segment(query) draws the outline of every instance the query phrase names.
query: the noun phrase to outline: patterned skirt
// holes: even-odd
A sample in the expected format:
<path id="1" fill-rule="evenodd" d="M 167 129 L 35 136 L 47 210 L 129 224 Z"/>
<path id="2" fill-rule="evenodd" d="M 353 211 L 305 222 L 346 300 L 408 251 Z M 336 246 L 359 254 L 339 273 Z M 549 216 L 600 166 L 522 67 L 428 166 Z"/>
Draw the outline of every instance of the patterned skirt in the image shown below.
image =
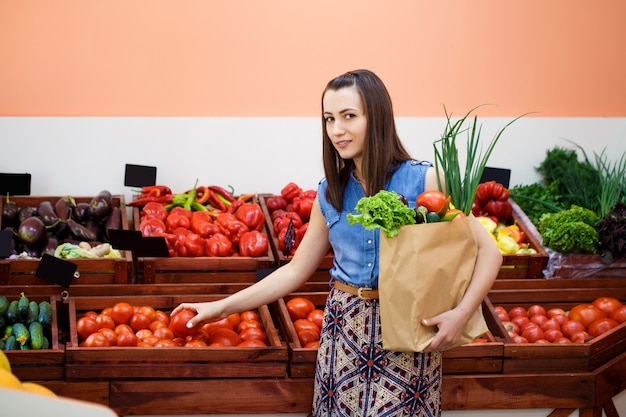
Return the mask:
<path id="1" fill-rule="evenodd" d="M 387 351 L 382 349 L 378 300 L 365 300 L 333 288 L 330 292 L 325 307 L 324 322 L 318 351 L 313 400 L 312 415 L 316 417 L 389 416 L 437 417 L 441 415 L 441 353 L 412 353 Z"/>

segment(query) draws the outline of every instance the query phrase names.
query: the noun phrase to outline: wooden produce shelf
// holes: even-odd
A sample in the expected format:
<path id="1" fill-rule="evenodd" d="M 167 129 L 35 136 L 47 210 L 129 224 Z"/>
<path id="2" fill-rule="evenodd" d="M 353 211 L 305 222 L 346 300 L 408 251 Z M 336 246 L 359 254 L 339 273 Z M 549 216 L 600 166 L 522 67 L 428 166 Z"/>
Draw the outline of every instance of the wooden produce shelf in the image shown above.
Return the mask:
<path id="1" fill-rule="evenodd" d="M 149 306 L 168 312 L 182 302 L 207 301 L 223 298 L 223 295 L 193 295 L 89 297 L 75 297 L 69 299 L 69 318 L 71 342 L 66 345 L 66 380 L 105 379 L 120 379 L 191 378 L 201 379 L 212 378 L 234 378 L 285 377 L 287 369 L 287 347 L 280 339 L 267 306 L 261 306 L 258 310 L 259 316 L 268 337 L 268 347 L 217 347 L 195 348 L 172 347 L 168 348 L 146 347 L 80 347 L 76 328 L 76 322 L 83 312 L 90 310 L 98 311 L 122 301 L 139 306 Z"/>
<path id="2" fill-rule="evenodd" d="M 590 372 L 600 367 L 615 357 L 626 351 L 626 322 L 584 343 L 558 344 L 536 344 L 532 343 L 524 344 L 513 343 L 501 323 L 498 323 L 504 336 L 503 367 L 503 373 L 519 373 L 538 372 L 542 373 L 583 372 Z M 513 290 L 501 291 L 493 290 L 489 293 L 488 297 L 494 306 L 499 305 L 504 307 L 508 312 L 512 306 L 522 306 L 526 308 L 534 304 L 542 305 L 546 310 L 555 307 L 559 307 L 566 311 L 579 304 L 590 303 L 596 298 L 603 295 L 626 300 L 626 287 L 614 288 L 609 291 L 604 287 L 591 292 L 587 289 L 571 289 L 562 287 L 553 289 L 525 291 Z"/>
<path id="3" fill-rule="evenodd" d="M 75 259 L 65 259 L 77 265 L 77 272 L 81 275 L 72 281 L 72 285 L 93 284 L 118 284 L 129 283 L 131 279 L 132 254 L 127 251 L 121 251 L 123 257 L 119 258 Z M 0 285 L 45 285 L 50 283 L 35 275 L 41 259 L 5 259 L 0 261 Z M 37 207 L 42 201 L 50 201 L 53 205 L 61 196 L 13 196 L 10 201 L 17 203 L 18 207 Z M 122 217 L 121 225 L 124 230 L 129 230 L 128 217 L 125 208 L 124 195 L 112 195 L 112 203 L 114 207 L 119 207 Z M 94 197 L 73 197 L 77 203 L 89 203 Z M 0 200 L 0 211 L 4 201 Z M 0 230 L 3 225 L 0 218 Z"/>
<path id="4" fill-rule="evenodd" d="M 312 379 L 266 378 L 244 379 L 183 379 L 124 381 L 113 380 L 110 384 L 110 407 L 120 415 L 182 415 L 205 414 L 262 414 L 301 413 L 310 411 L 312 398 Z"/>
<path id="5" fill-rule="evenodd" d="M 537 252 L 533 254 L 523 254 L 503 255 L 503 259 L 502 266 L 498 275 L 498 279 L 531 279 L 544 277 L 544 271 L 548 262 L 548 254 L 545 249 L 541 244 L 541 239 L 538 239 L 535 227 L 517 204 L 512 199 L 508 199 L 513 208 L 513 217 L 514 223 L 518 225 L 520 229 L 524 233 L 530 248 L 534 249 Z"/>
<path id="6" fill-rule="evenodd" d="M 486 298 L 483 303 L 483 314 L 485 315 L 489 330 L 485 336 L 488 341 L 484 343 L 468 344 L 450 350 L 443 353 L 442 369 L 444 374 L 481 373 L 501 373 L 503 364 L 503 342 L 495 337 L 493 331 L 500 335 L 500 329 L 497 324 L 492 305 Z M 300 292 L 291 294 L 278 300 L 270 306 L 277 319 L 279 329 L 286 339 L 289 349 L 289 377 L 294 378 L 302 378 L 313 377 L 315 373 L 315 365 L 317 357 L 317 349 L 303 347 L 298 338 L 296 330 L 287 310 L 286 303 L 289 299 L 296 297 L 304 297 L 310 299 L 318 308 L 323 309 L 329 292 L 318 292 L 312 293 Z"/>
<path id="7" fill-rule="evenodd" d="M 57 305 L 58 297 L 34 296 L 26 294 L 31 301 L 40 302 L 44 300 L 50 302 L 52 309 L 52 322 L 50 326 L 50 331 L 48 335 L 50 344 L 50 349 L 30 350 L 6 350 L 4 351 L 11 364 L 12 371 L 19 379 L 24 381 L 43 380 L 63 380 L 65 377 L 65 354 L 64 345 L 60 343 L 59 334 L 59 323 Z M 6 296 L 11 301 L 20 297 Z M 3 289 L 2 293 L 6 295 Z"/>

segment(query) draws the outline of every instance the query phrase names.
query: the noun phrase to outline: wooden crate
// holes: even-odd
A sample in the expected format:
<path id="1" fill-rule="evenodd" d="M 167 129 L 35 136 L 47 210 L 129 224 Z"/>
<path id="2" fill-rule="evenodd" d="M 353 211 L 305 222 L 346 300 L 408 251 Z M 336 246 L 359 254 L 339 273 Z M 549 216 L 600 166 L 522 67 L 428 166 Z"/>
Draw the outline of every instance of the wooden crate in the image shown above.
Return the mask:
<path id="1" fill-rule="evenodd" d="M 72 281 L 72 285 L 91 284 L 123 284 L 131 281 L 132 254 L 126 251 L 122 251 L 122 258 L 76 259 L 66 259 L 77 265 L 77 271 L 81 276 Z M 50 283 L 34 275 L 40 263 L 40 259 L 13 259 L 11 260 L 0 260 L 0 285 L 41 285 Z M 53 205 L 61 196 L 14 196 L 10 199 L 20 207 L 32 206 L 37 207 L 42 201 L 50 201 Z M 122 229 L 129 230 L 128 218 L 125 208 L 124 195 L 112 195 L 113 206 L 121 208 Z M 77 203 L 90 202 L 94 197 L 73 197 Z M 3 206 L 3 199 L 0 199 L 0 211 Z M 0 230 L 2 225 L 0 218 Z"/>
<path id="2" fill-rule="evenodd" d="M 489 340 L 485 343 L 468 344 L 443 352 L 442 369 L 444 374 L 493 373 L 500 373 L 502 369 L 503 341 L 496 339 L 491 330 L 484 336 Z M 286 302 L 293 297 L 305 297 L 313 301 L 317 308 L 323 309 L 328 293 L 319 292 L 315 293 L 307 292 L 303 293 L 293 293 L 279 300 L 272 305 L 280 327 L 279 327 L 289 346 L 289 376 L 293 378 L 304 378 L 313 377 L 315 373 L 315 364 L 317 357 L 317 348 L 304 348 L 299 341 L 292 321 L 286 309 Z M 493 310 L 487 299 L 482 304 L 488 327 L 500 331 L 496 326 L 495 318 L 489 316 Z"/>
<path id="3" fill-rule="evenodd" d="M 271 214 L 267 206 L 266 200 L 274 196 L 271 194 L 259 194 L 259 203 L 261 206 L 266 219 L 266 227 L 269 234 L 272 250 L 274 251 L 276 260 L 278 265 L 283 265 L 287 263 L 291 260 L 292 256 L 284 253 L 279 247 L 278 241 L 278 237 L 274 231 L 271 219 Z M 334 256 L 330 250 L 326 256 L 324 256 L 317 269 L 327 270 L 333 267 Z"/>
<path id="4" fill-rule="evenodd" d="M 256 281 L 256 273 L 257 269 L 271 268 L 275 266 L 274 254 L 270 243 L 267 254 L 260 257 L 247 257 L 241 256 L 221 257 L 138 257 L 138 266 L 140 273 L 138 281 L 145 284 L 154 284 L 175 282 L 182 283 L 205 282 L 208 274 L 220 272 L 248 272 L 247 277 L 251 279 L 247 282 L 252 283 Z M 133 225 L 135 230 L 139 230 L 140 218 L 140 210 L 136 206 L 133 210 Z M 270 238 L 268 231 L 265 227 L 262 231 Z"/>
<path id="5" fill-rule="evenodd" d="M 50 302 L 53 314 L 49 337 L 50 343 L 50 349 L 32 350 L 6 350 L 4 351 L 11 364 L 12 371 L 21 381 L 50 380 L 63 380 L 65 376 L 65 354 L 64 345 L 60 343 L 59 334 L 59 317 L 57 305 L 59 301 L 59 297 L 31 296 L 24 294 L 32 301 L 40 302 L 45 300 Z M 18 299 L 21 295 L 5 294 L 9 301 Z"/>
<path id="6" fill-rule="evenodd" d="M 161 378 L 165 379 L 180 378 L 187 379 L 285 377 L 287 368 L 287 348 L 285 343 L 281 341 L 267 306 L 262 306 L 258 309 L 260 318 L 268 337 L 268 346 L 256 348 L 250 347 L 165 348 L 145 347 L 114 347 L 96 348 L 80 347 L 76 327 L 76 321 L 85 311 L 92 310 L 98 311 L 104 308 L 113 306 L 116 302 L 125 301 L 135 305 L 149 305 L 164 311 L 169 311 L 182 302 L 207 301 L 221 299 L 223 295 L 193 295 L 120 296 L 102 297 L 75 297 L 69 299 L 69 317 L 71 342 L 66 345 L 66 380 L 97 379 L 150 379 Z"/>
<path id="7" fill-rule="evenodd" d="M 545 249 L 541 244 L 541 238 L 538 239 L 536 229 L 532 223 L 517 204 L 512 199 L 508 199 L 513 208 L 513 220 L 525 234 L 529 247 L 535 250 L 536 254 L 523 254 L 503 255 L 503 259 L 502 266 L 498 275 L 497 279 L 535 279 L 544 277 L 544 271 L 548 262 L 548 254 Z"/>
<path id="8" fill-rule="evenodd" d="M 584 343 L 560 344 L 515 344 L 499 321 L 498 322 L 504 343 L 503 358 L 503 373 L 526 373 L 530 372 L 547 373 L 570 372 L 590 372 L 602 366 L 626 350 L 626 322 L 613 329 Z M 596 298 L 604 295 L 620 299 L 624 303 L 626 299 L 626 287 L 604 288 L 598 288 L 591 290 L 586 288 L 570 289 L 564 286 L 560 288 L 522 290 L 517 289 L 503 290 L 493 290 L 487 295 L 493 306 L 501 305 L 508 311 L 511 307 L 519 305 L 527 308 L 534 304 L 542 305 L 546 309 L 558 307 L 568 311 L 575 306 L 582 303 L 590 303 Z M 568 283 L 565 279 L 562 283 Z"/>

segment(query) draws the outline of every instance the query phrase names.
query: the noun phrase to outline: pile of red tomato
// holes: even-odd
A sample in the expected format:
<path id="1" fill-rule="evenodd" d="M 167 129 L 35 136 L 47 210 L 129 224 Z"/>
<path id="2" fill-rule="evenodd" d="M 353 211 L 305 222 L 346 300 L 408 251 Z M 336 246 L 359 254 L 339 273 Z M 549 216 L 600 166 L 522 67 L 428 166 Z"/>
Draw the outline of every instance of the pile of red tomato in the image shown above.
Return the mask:
<path id="1" fill-rule="evenodd" d="M 93 311 L 86 312 L 77 320 L 76 329 L 81 347 L 105 347 L 112 346 L 135 347 L 267 347 L 267 335 L 256 311 L 248 311 L 233 314 L 222 320 L 188 328 L 186 324 L 196 314 L 190 310 L 184 310 L 172 316 L 151 306 L 138 306 L 125 302 L 118 302 L 111 307 L 105 308 L 99 312 Z"/>
<path id="2" fill-rule="evenodd" d="M 538 304 L 532 305 L 527 308 L 517 305 L 508 310 L 501 306 L 495 306 L 494 310 L 514 343 L 558 343 L 562 344 L 573 343 L 584 343 L 626 322 L 626 304 L 615 298 L 603 296 L 596 299 L 590 303 L 580 303 L 567 312 L 563 308 L 555 307 L 547 309 Z"/>
<path id="3" fill-rule="evenodd" d="M 293 297 L 286 301 L 286 308 L 294 327 L 300 343 L 302 347 L 317 349 L 319 345 L 319 341 L 323 318 L 323 310 L 317 308 L 311 300 L 305 297 Z"/>

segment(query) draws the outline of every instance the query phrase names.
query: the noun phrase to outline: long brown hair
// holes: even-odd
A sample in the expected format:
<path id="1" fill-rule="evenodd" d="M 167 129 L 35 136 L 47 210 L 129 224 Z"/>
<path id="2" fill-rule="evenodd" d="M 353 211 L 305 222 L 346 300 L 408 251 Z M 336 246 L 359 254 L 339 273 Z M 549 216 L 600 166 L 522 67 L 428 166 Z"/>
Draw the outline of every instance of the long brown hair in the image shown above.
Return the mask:
<path id="1" fill-rule="evenodd" d="M 322 112 L 323 114 L 323 101 L 326 91 L 352 87 L 356 88 L 361 97 L 368 123 L 363 158 L 362 174 L 366 183 L 365 195 L 370 196 L 385 188 L 386 183 L 401 162 L 412 159 L 401 142 L 397 134 L 392 104 L 388 91 L 380 78 L 375 74 L 368 70 L 361 69 L 345 73 L 329 81 L 322 95 Z M 325 198 L 340 212 L 343 207 L 343 196 L 350 174 L 355 168 L 353 159 L 342 159 L 334 147 L 327 133 L 325 119 L 322 115 L 323 149 L 323 161 L 325 174 L 328 185 Z"/>

